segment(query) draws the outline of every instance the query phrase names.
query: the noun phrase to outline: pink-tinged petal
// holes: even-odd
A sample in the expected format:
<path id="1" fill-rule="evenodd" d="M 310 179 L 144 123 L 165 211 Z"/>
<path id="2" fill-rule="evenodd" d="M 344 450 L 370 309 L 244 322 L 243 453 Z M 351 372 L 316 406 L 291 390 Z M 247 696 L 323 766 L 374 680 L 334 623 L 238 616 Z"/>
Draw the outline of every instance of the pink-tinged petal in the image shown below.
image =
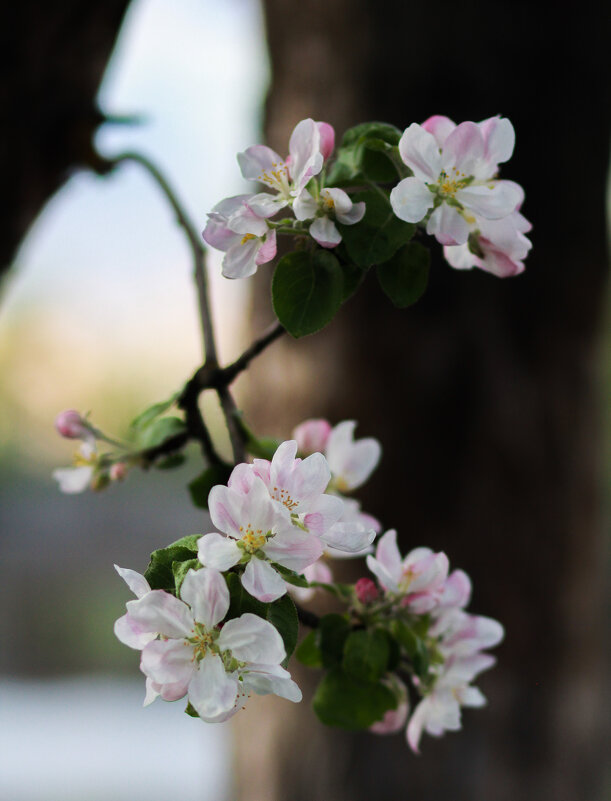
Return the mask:
<path id="1" fill-rule="evenodd" d="M 396 581 L 386 568 L 376 559 L 372 555 L 367 555 L 366 560 L 367 565 L 371 572 L 375 575 L 383 589 L 394 593 L 398 592 L 399 587 Z"/>
<path id="2" fill-rule="evenodd" d="M 300 688 L 290 677 L 290 673 L 278 665 L 250 664 L 248 671 L 242 674 L 245 688 L 259 695 L 273 694 L 295 703 L 302 701 L 302 694 Z"/>
<path id="3" fill-rule="evenodd" d="M 141 628 L 142 631 L 149 631 L 171 638 L 189 637 L 193 626 L 193 618 L 187 605 L 175 597 L 161 590 L 153 590 L 138 600 L 126 603 L 127 612 Z"/>
<path id="4" fill-rule="evenodd" d="M 218 570 L 205 567 L 196 571 L 190 568 L 183 582 L 180 592 L 181 598 L 190 605 L 195 621 L 203 623 L 206 628 L 212 628 L 222 621 L 228 611 L 230 602 L 229 593 L 224 577 Z"/>
<path id="5" fill-rule="evenodd" d="M 314 501 L 308 504 L 308 511 L 305 515 L 303 521 L 309 532 L 318 536 L 325 534 L 332 526 L 340 520 L 343 512 L 343 502 L 337 497 L 326 495 L 319 495 Z"/>
<path id="6" fill-rule="evenodd" d="M 142 597 L 146 594 L 151 591 L 150 585 L 143 575 L 133 570 L 122 568 L 115 564 L 114 566 L 116 571 L 125 582 L 134 595 L 138 598 Z"/>
<path id="7" fill-rule="evenodd" d="M 436 182 L 441 171 L 442 163 L 439 147 L 433 135 L 416 123 L 412 123 L 404 132 L 399 142 L 399 150 L 402 160 L 413 172 L 415 177 L 422 182 Z M 409 220 L 415 222 L 419 220 Z"/>
<path id="8" fill-rule="evenodd" d="M 55 469 L 52 473 L 53 478 L 58 482 L 60 491 L 67 494 L 78 494 L 88 489 L 91 483 L 94 472 L 94 467 L 88 465 L 76 467 Z"/>
<path id="9" fill-rule="evenodd" d="M 201 662 L 190 683 L 188 693 L 189 701 L 204 721 L 213 722 L 218 718 L 225 715 L 234 708 L 238 694 L 238 681 L 234 676 L 226 674 L 221 658 L 214 654 L 207 654 Z"/>
<path id="10" fill-rule="evenodd" d="M 218 219 L 228 219 L 242 209 L 247 201 L 255 196 L 251 194 L 244 194 L 242 195 L 234 196 L 224 199 L 214 206 L 209 216 Z"/>
<path id="11" fill-rule="evenodd" d="M 320 140 L 320 151 L 325 161 L 329 159 L 334 149 L 335 143 L 335 135 L 334 128 L 328 123 L 320 121 L 316 123 L 318 129 Z"/>
<path id="12" fill-rule="evenodd" d="M 237 158 L 243 177 L 247 180 L 258 181 L 262 180 L 262 176 L 266 171 L 271 170 L 280 165 L 284 164 L 284 160 L 277 153 L 267 146 L 259 145 L 250 146 L 246 151 L 238 154 Z"/>
<path id="13" fill-rule="evenodd" d="M 326 248 L 334 248 L 341 242 L 342 238 L 333 221 L 326 215 L 315 220 L 309 228 L 309 233 L 320 246 Z"/>
<path id="14" fill-rule="evenodd" d="M 274 486 L 283 487 L 290 481 L 294 467 L 297 450 L 297 443 L 293 440 L 289 440 L 282 443 L 275 452 L 271 462 L 270 473 L 270 481 Z"/>
<path id="15" fill-rule="evenodd" d="M 131 648 L 138 650 L 142 650 L 147 644 L 156 638 L 157 634 L 146 629 L 136 620 L 128 614 L 125 614 L 114 623 L 114 632 L 119 641 Z"/>
<path id="16" fill-rule="evenodd" d="M 261 530 L 264 534 L 271 530 L 290 524 L 286 507 L 279 507 L 272 499 L 265 483 L 260 477 L 255 476 L 250 492 L 246 496 L 242 496 L 242 506 L 240 518 L 244 526 L 250 523 L 253 529 Z"/>
<path id="17" fill-rule="evenodd" d="M 187 693 L 191 677 L 178 682 L 168 683 L 161 685 L 152 684 L 155 687 L 159 686 L 159 694 L 164 701 L 169 701 L 169 702 L 178 700 L 184 697 Z"/>
<path id="18" fill-rule="evenodd" d="M 488 219 L 499 219 L 511 214 L 519 203 L 520 195 L 516 187 L 519 185 L 506 181 L 496 181 L 483 185 L 471 185 L 456 191 L 456 198 L 463 206 Z"/>
<path id="19" fill-rule="evenodd" d="M 212 247 L 221 251 L 225 252 L 231 247 L 239 242 L 240 238 L 238 234 L 228 228 L 226 218 L 219 219 L 213 215 L 209 215 L 209 220 L 202 234 L 204 241 Z"/>
<path id="20" fill-rule="evenodd" d="M 336 217 L 339 222 L 346 225 L 350 225 L 358 223 L 365 215 L 366 207 L 365 202 L 354 203 L 348 212 L 342 213 L 336 210 Z"/>
<path id="21" fill-rule="evenodd" d="M 392 578 L 396 585 L 400 579 L 402 572 L 402 565 L 403 561 L 397 543 L 397 534 L 396 530 L 392 529 L 386 532 L 379 540 L 376 549 L 376 558 Z"/>
<path id="22" fill-rule="evenodd" d="M 358 523 L 337 523 L 321 537 L 324 542 L 335 549 L 349 553 L 359 554 L 366 550 L 375 539 L 376 533 L 374 529 L 367 529 Z"/>
<path id="23" fill-rule="evenodd" d="M 407 742 L 414 753 L 419 753 L 419 743 L 426 720 L 429 706 L 430 706 L 429 700 L 425 698 L 417 705 L 411 717 L 406 730 Z"/>
<path id="24" fill-rule="evenodd" d="M 456 209 L 443 202 L 439 207 L 434 210 L 427 224 L 427 233 L 436 237 L 437 241 L 444 245 L 459 245 L 467 242 L 469 234 L 469 227 L 466 221 Z"/>
<path id="25" fill-rule="evenodd" d="M 486 159 L 492 165 L 497 165 L 505 162 L 509 160 L 513 152 L 515 144 L 515 133 L 512 123 L 506 118 L 501 118 L 497 116 L 480 122 L 479 126 L 484 138 L 486 151 Z"/>
<path id="26" fill-rule="evenodd" d="M 291 176 L 295 186 L 293 194 L 298 195 L 306 185 L 310 179 L 321 171 L 323 164 L 323 157 L 320 151 L 320 135 L 318 127 L 314 121 L 308 118 L 299 122 L 293 131 L 289 143 L 290 160 L 289 165 Z"/>
<path id="27" fill-rule="evenodd" d="M 284 581 L 274 568 L 267 562 L 257 558 L 252 558 L 247 565 L 241 580 L 243 587 L 256 599 L 265 603 L 273 602 L 286 593 L 286 585 Z"/>
<path id="28" fill-rule="evenodd" d="M 512 277 L 521 273 L 524 271 L 524 264 L 520 261 L 513 258 L 501 251 L 496 249 L 493 244 L 480 237 L 480 242 L 484 251 L 484 258 L 479 260 L 477 266 L 481 269 L 500 278 Z"/>
<path id="29" fill-rule="evenodd" d="M 271 195 L 267 193 L 259 193 L 249 198 L 247 204 L 250 209 L 259 217 L 264 218 L 269 218 L 273 216 L 288 204 L 286 200 L 280 196 Z"/>
<path id="30" fill-rule="evenodd" d="M 260 246 L 255 259 L 256 264 L 259 265 L 269 262 L 276 256 L 277 248 L 276 230 L 271 230 L 266 236 L 264 240 Z"/>
<path id="31" fill-rule="evenodd" d="M 296 219 L 302 221 L 315 218 L 318 208 L 318 204 L 311 194 L 307 189 L 303 189 L 295 199 L 293 205 L 293 209 Z"/>
<path id="32" fill-rule="evenodd" d="M 477 257 L 470 251 L 467 242 L 466 244 L 455 246 L 445 246 L 443 249 L 444 257 L 451 266 L 456 269 L 471 269 L 477 265 L 479 261 Z"/>
<path id="33" fill-rule="evenodd" d="M 393 211 L 399 219 L 413 223 L 420 222 L 426 215 L 428 211 L 434 204 L 434 198 L 427 186 L 420 178 L 410 177 L 402 180 L 390 193 L 390 200 Z"/>
<path id="34" fill-rule="evenodd" d="M 478 165 L 484 157 L 485 151 L 484 139 L 478 126 L 473 122 L 463 122 L 455 128 L 445 141 L 442 154 L 442 164 L 447 173 L 454 167 L 467 176 L 474 175 Z"/>
<path id="35" fill-rule="evenodd" d="M 180 683 L 187 682 L 191 679 L 194 669 L 194 654 L 193 647 L 185 640 L 171 640 L 156 640 L 150 643 L 143 649 L 140 666 L 143 673 L 157 684 Z"/>
<path id="36" fill-rule="evenodd" d="M 469 686 L 457 690 L 458 699 L 461 706 L 470 707 L 482 707 L 486 705 L 487 701 L 485 697 L 478 688 Z"/>
<path id="37" fill-rule="evenodd" d="M 244 495 L 248 494 L 252 486 L 255 476 L 252 465 L 244 463 L 239 463 L 233 470 L 227 482 L 228 487 L 234 491 Z"/>
<path id="38" fill-rule="evenodd" d="M 241 495 L 233 490 L 223 485 L 216 485 L 211 490 L 208 497 L 208 505 L 211 518 L 213 525 L 222 532 L 235 538 L 239 539 L 241 535 L 240 529 Z"/>
<path id="39" fill-rule="evenodd" d="M 240 241 L 230 247 L 227 251 L 222 263 L 222 272 L 223 276 L 230 279 L 245 278 L 255 274 L 257 269 L 257 263 L 256 259 L 261 243 L 258 238 L 247 238 L 246 234 Z"/>
<path id="40" fill-rule="evenodd" d="M 409 593 L 431 592 L 438 589 L 441 591 L 448 574 L 449 565 L 449 561 L 444 552 L 432 553 L 421 558 L 412 558 L 412 553 L 409 554 L 404 563 L 404 569 L 410 569 L 414 571 L 415 575 L 409 585 Z"/>
<path id="41" fill-rule="evenodd" d="M 248 205 L 244 205 L 238 212 L 229 218 L 227 224 L 230 230 L 243 237 L 248 234 L 250 234 L 258 238 L 262 237 L 270 230 L 266 220 L 254 213 Z"/>
<path id="42" fill-rule="evenodd" d="M 496 664 L 496 659 L 492 655 L 485 653 L 477 653 L 463 656 L 444 653 L 444 647 L 439 650 L 449 659 L 449 664 L 439 682 L 445 686 L 454 687 L 463 684 L 467 684 L 482 672 L 491 668 Z"/>
<path id="43" fill-rule="evenodd" d="M 434 115 L 426 120 L 422 125 L 422 128 L 433 135 L 439 147 L 442 148 L 448 136 L 456 128 L 456 124 L 452 120 L 445 116 L 439 115 Z"/>
<path id="44" fill-rule="evenodd" d="M 470 600 L 472 587 L 471 581 L 468 575 L 462 570 L 454 570 L 446 580 L 440 600 L 440 606 L 445 607 L 457 607 L 462 608 L 466 606 Z"/>
<path id="45" fill-rule="evenodd" d="M 320 452 L 324 451 L 332 428 L 329 422 L 324 419 L 312 419 L 303 422 L 295 428 L 292 437 L 297 443 L 299 452 L 306 455 L 316 452 Z"/>
<path id="46" fill-rule="evenodd" d="M 323 454 L 319 453 L 313 453 L 295 466 L 292 477 L 293 485 L 298 491 L 300 499 L 310 501 L 315 499 L 325 491 L 331 478 L 331 472 L 327 460 Z"/>
<path id="47" fill-rule="evenodd" d="M 269 486 L 271 482 L 271 462 L 264 459 L 254 458 L 252 465 L 253 474 L 262 479 L 266 486 Z"/>
<path id="48" fill-rule="evenodd" d="M 291 529 L 280 532 L 268 540 L 262 549 L 268 559 L 296 572 L 301 572 L 320 558 L 323 552 L 323 547 L 321 541 L 317 536 L 300 530 L 293 526 Z M 276 576 L 276 571 L 270 568 Z"/>
<path id="49" fill-rule="evenodd" d="M 233 656 L 240 661 L 246 662 L 263 663 L 270 665 L 277 665 L 285 659 L 286 653 L 282 638 L 277 630 L 272 624 L 260 617 L 251 613 L 245 613 L 238 618 L 228 621 L 222 628 L 219 638 L 218 643 L 221 650 L 230 650 Z"/>
<path id="50" fill-rule="evenodd" d="M 380 735 L 384 735 L 393 734 L 401 730 L 405 725 L 409 711 L 409 705 L 406 700 L 398 704 L 397 709 L 388 710 L 384 715 L 383 719 L 369 727 L 370 732 Z"/>
<path id="51" fill-rule="evenodd" d="M 336 215 L 344 214 L 348 214 L 352 208 L 353 204 L 349 196 L 344 190 L 337 188 L 326 188 L 321 190 L 321 198 L 326 201 L 325 205 L 329 207 L 335 211 Z"/>
<path id="52" fill-rule="evenodd" d="M 340 491 L 353 490 L 362 485 L 369 477 L 377 465 L 381 455 L 381 447 L 379 441 L 373 438 L 365 438 L 354 441 L 354 430 L 357 424 L 353 421 L 344 421 L 334 428 L 327 444 L 326 455 L 333 476 Z"/>
<path id="53" fill-rule="evenodd" d="M 215 569 L 219 571 L 226 571 L 240 561 L 242 553 L 235 540 L 229 537 L 225 537 L 217 533 L 210 533 L 205 535 L 198 540 L 198 559 L 204 566 Z"/>

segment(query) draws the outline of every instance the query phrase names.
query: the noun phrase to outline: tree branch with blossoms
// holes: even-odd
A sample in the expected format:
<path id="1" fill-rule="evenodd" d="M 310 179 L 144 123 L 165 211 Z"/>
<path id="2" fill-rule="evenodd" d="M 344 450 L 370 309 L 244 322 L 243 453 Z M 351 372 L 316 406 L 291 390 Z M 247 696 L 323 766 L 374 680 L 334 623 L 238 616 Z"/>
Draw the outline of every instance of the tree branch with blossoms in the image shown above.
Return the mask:
<path id="1" fill-rule="evenodd" d="M 210 722 L 226 721 L 244 707 L 250 694 L 275 694 L 297 703 L 302 693 L 287 669 L 290 656 L 321 673 L 312 706 L 323 724 L 384 734 L 405 729 L 409 746 L 417 753 L 423 731 L 435 736 L 461 727 L 461 708 L 482 706 L 486 699 L 471 682 L 496 661 L 486 650 L 503 640 L 503 628 L 497 621 L 467 612 L 472 583 L 462 570 L 451 571 L 447 555 L 421 546 L 401 555 L 395 533 L 363 510 L 355 495 L 381 460 L 381 445 L 372 437 L 355 439 L 355 421 L 306 420 L 283 443 L 254 433 L 246 424 L 231 393 L 231 383 L 260 354 L 286 332 L 296 339 L 324 329 L 373 268 L 383 291 L 398 309 L 413 305 L 426 290 L 430 258 L 425 235 L 436 238 L 448 263 L 456 269 L 479 268 L 500 278 L 520 274 L 529 248 L 529 224 L 519 211 L 525 196 L 519 184 L 498 177 L 499 168 L 513 153 L 515 135 L 510 121 L 500 117 L 457 125 L 447 117 L 435 116 L 402 132 L 388 123 L 363 123 L 347 131 L 335 155 L 335 133 L 327 123 L 304 119 L 293 130 L 286 159 L 265 145 L 253 145 L 237 156 L 243 178 L 262 184 L 263 191 L 223 199 L 210 212 L 201 239 L 166 178 L 149 159 L 134 153 L 119 155 L 107 167 L 134 161 L 149 172 L 170 203 L 192 251 L 204 345 L 204 362 L 174 396 L 143 411 L 131 424 L 129 443 L 110 438 L 74 409 L 60 414 L 55 423 L 60 435 L 82 441 L 73 467 L 54 471 L 63 492 L 102 488 L 124 478 L 133 467 L 172 467 L 185 461 L 185 445 L 196 440 L 201 446 L 205 469 L 188 485 L 192 502 L 209 511 L 212 531 L 187 535 L 153 552 L 145 574 L 116 567 L 135 596 L 114 628 L 120 641 L 141 652 L 141 669 L 146 677 L 146 701 L 187 699 L 186 713 Z M 226 279 L 246 278 L 276 258 L 278 237 L 289 238 L 289 250 L 277 262 L 271 283 L 271 302 L 278 321 L 224 368 L 218 361 L 206 278 L 204 242 L 224 252 L 222 271 Z M 217 392 L 232 446 L 232 464 L 220 457 L 198 402 L 206 390 Z M 351 585 L 334 582 L 332 564 L 340 558 L 363 558 L 370 573 Z M 329 592 L 343 611 L 318 615 L 306 608 L 313 595 Z M 310 630 L 298 644 L 300 624 Z"/>

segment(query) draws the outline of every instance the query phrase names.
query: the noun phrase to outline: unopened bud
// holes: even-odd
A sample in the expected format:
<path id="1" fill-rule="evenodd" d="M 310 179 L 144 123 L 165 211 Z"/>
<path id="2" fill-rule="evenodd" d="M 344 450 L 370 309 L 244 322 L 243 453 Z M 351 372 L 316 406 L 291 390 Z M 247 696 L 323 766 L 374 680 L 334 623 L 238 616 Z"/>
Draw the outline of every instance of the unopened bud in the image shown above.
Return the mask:
<path id="1" fill-rule="evenodd" d="M 56 431 L 63 437 L 73 439 L 81 439 L 86 437 L 90 432 L 85 422 L 80 413 L 75 410 L 66 410 L 57 415 L 55 422 Z"/>
<path id="2" fill-rule="evenodd" d="M 118 462 L 111 465 L 109 472 L 109 476 L 111 481 L 120 481 L 124 479 L 127 473 L 127 466 L 125 462 Z"/>
<path id="3" fill-rule="evenodd" d="M 372 603 L 374 601 L 379 597 L 379 592 L 377 587 L 373 580 L 364 576 L 355 583 L 355 591 L 357 598 L 361 603 L 366 604 Z"/>

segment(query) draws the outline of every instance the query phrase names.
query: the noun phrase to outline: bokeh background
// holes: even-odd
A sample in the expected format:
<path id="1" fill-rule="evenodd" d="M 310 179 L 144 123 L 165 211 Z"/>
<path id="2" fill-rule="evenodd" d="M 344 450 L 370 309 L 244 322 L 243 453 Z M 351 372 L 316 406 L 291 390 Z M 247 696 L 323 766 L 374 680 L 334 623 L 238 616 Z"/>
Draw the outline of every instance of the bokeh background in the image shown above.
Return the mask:
<path id="1" fill-rule="evenodd" d="M 5 92 L 14 116 L 7 126 L 4 162 L 15 209 L 3 221 L 3 266 L 12 265 L 0 285 L 0 714 L 0 799 L 4 801 L 161 799 L 265 801 L 407 799 L 598 801 L 611 795 L 605 744 L 608 716 L 604 574 L 607 562 L 609 354 L 605 199 L 609 140 L 604 23 L 588 0 L 569 21 L 522 3 L 417 5 L 349 0 L 258 3 L 254 0 L 108 0 L 104 3 L 23 4 L 7 13 Z M 185 486 L 201 469 L 197 450 L 179 471 L 138 474 L 100 494 L 61 496 L 50 476 L 53 467 L 71 462 L 72 446 L 55 435 L 51 422 L 62 408 L 90 409 L 101 428 L 121 436 L 140 408 L 169 396 L 201 362 L 200 340 L 188 250 L 162 198 L 136 166 L 97 177 L 91 139 L 103 155 L 138 148 L 164 166 L 199 227 L 219 198 L 244 191 L 234 155 L 263 136 L 282 153 L 293 124 L 307 116 L 331 121 L 339 131 L 363 119 L 385 119 L 401 127 L 436 113 L 472 120 L 503 112 L 517 126 L 518 146 L 509 174 L 527 188 L 526 214 L 536 224 L 526 275 L 506 283 L 482 274 L 455 274 L 438 259 L 426 298 L 412 311 L 397 313 L 370 281 L 326 332 L 303 343 L 278 342 L 237 390 L 249 416 L 264 432 L 284 437 L 305 416 L 359 419 L 359 432 L 381 438 L 385 459 L 365 498 L 369 510 L 401 532 L 404 545 L 442 548 L 476 579 L 474 610 L 503 619 L 508 632 L 497 669 L 482 680 L 489 710 L 465 715 L 465 732 L 426 742 L 423 758 L 412 757 L 402 740 L 322 731 L 305 704 L 293 709 L 266 698 L 233 726 L 209 727 L 182 714 L 181 705 L 158 702 L 144 712 L 137 656 L 114 640 L 112 626 L 128 595 L 111 563 L 144 570 L 149 551 L 181 536 L 205 530 L 206 518 L 189 504 Z M 219 258 L 211 253 L 209 265 L 222 357 L 229 361 L 270 318 L 266 271 L 250 286 L 220 279 Z M 207 397 L 203 410 L 225 448 L 219 413 Z M 103 122 L 102 115 L 140 115 L 138 124 Z"/>

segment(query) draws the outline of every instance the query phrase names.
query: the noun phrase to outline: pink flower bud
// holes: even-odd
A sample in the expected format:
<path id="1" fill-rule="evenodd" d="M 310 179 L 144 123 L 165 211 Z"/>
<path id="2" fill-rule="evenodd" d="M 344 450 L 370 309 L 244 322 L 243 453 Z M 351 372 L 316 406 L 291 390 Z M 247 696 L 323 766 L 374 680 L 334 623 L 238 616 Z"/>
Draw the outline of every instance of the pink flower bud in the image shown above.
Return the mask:
<path id="1" fill-rule="evenodd" d="M 74 410 L 66 410 L 57 415 L 55 422 L 56 431 L 63 437 L 73 439 L 79 439 L 86 438 L 90 433 L 89 429 L 86 424 L 80 413 Z"/>
<path id="2" fill-rule="evenodd" d="M 355 587 L 355 591 L 357 598 L 361 603 L 366 604 L 371 603 L 377 599 L 379 595 L 379 592 L 377 587 L 373 580 L 367 577 L 363 577 L 356 582 Z"/>
<path id="3" fill-rule="evenodd" d="M 118 462 L 111 465 L 109 472 L 109 476 L 111 481 L 120 481 L 124 479 L 127 473 L 127 465 L 123 462 Z"/>
<path id="4" fill-rule="evenodd" d="M 293 437 L 297 442 L 299 451 L 304 454 L 308 454 L 324 451 L 331 431 L 331 425 L 327 420 L 321 419 L 313 419 L 302 422 L 293 432 Z"/>
<path id="5" fill-rule="evenodd" d="M 320 136 L 320 151 L 322 154 L 325 161 L 330 157 L 334 149 L 335 141 L 335 135 L 333 127 L 329 123 L 323 122 L 317 122 L 317 126 Z"/>

